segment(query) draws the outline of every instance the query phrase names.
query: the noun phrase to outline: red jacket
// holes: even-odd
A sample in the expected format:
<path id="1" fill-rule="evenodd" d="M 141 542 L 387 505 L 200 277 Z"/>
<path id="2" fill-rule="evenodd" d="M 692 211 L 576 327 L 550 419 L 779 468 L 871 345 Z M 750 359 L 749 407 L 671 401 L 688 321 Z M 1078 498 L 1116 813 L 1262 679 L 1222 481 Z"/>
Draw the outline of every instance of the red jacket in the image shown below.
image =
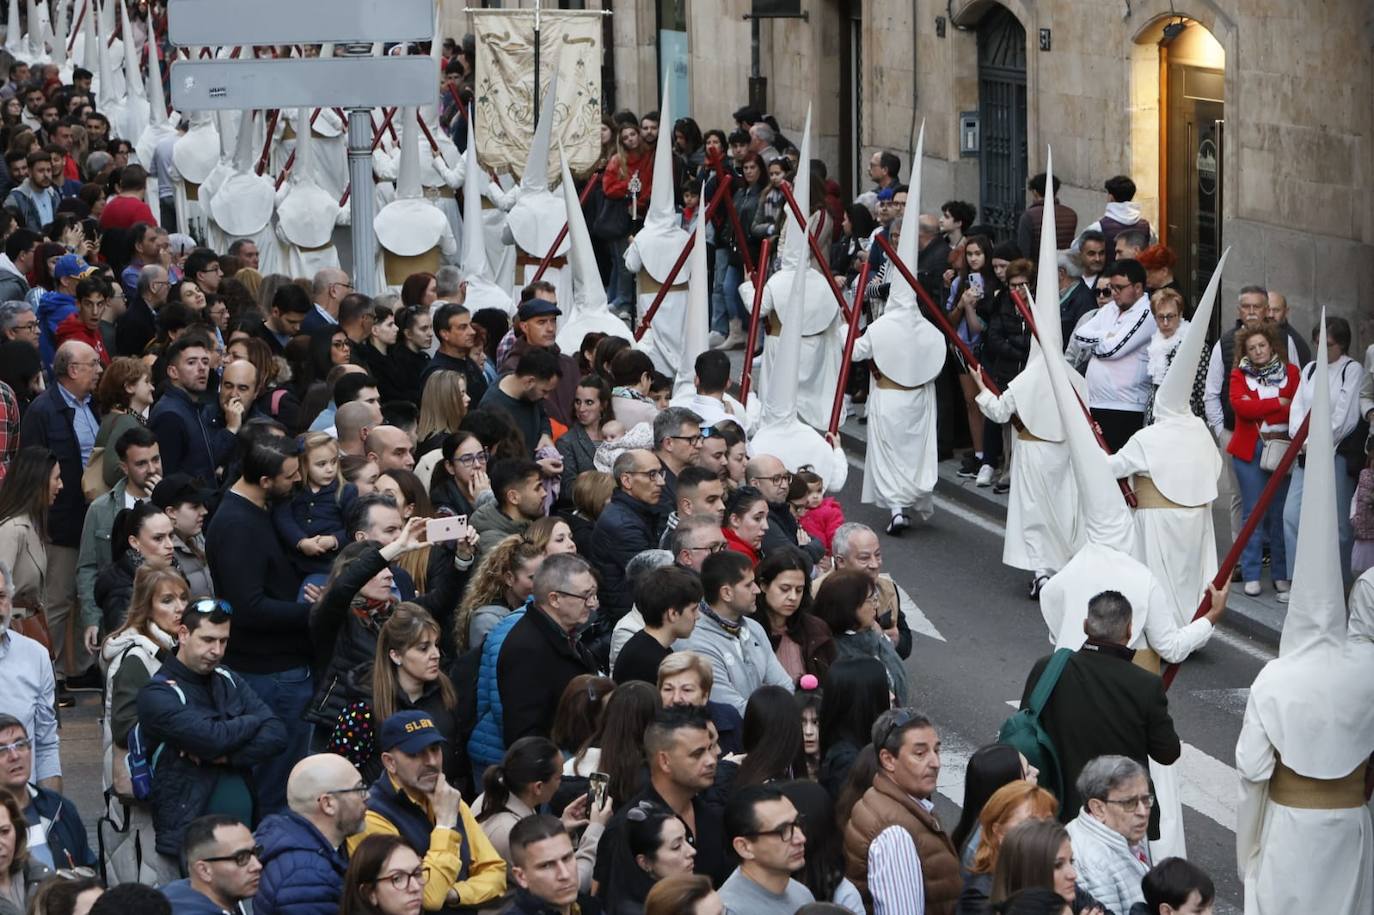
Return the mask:
<path id="1" fill-rule="evenodd" d="M 1286 424 L 1290 413 L 1290 403 L 1299 385 L 1299 369 L 1290 363 L 1286 367 L 1286 380 L 1280 391 L 1280 398 L 1260 398 L 1246 383 L 1243 372 L 1238 368 L 1232 370 L 1229 389 L 1229 399 L 1236 418 L 1234 433 L 1227 447 L 1228 454 L 1245 461 L 1253 461 L 1261 423 Z"/>
<path id="2" fill-rule="evenodd" d="M 74 312 L 61 321 L 58 325 L 56 331 L 56 339 L 59 346 L 70 340 L 76 340 L 88 344 L 95 350 L 102 365 L 108 367 L 111 361 L 111 357 L 104 345 L 103 338 L 98 329 L 94 332 L 90 331 L 80 319 L 79 313 Z"/>
<path id="3" fill-rule="evenodd" d="M 603 175 L 603 191 L 606 197 L 613 199 L 629 199 L 629 178 L 638 172 L 641 184 L 638 198 L 639 202 L 639 214 L 641 218 L 648 207 L 648 202 L 651 192 L 653 176 L 653 160 L 652 149 L 641 146 L 637 156 L 631 152 L 626 159 L 626 168 L 622 176 L 621 157 L 618 152 L 609 161 Z"/>
<path id="4" fill-rule="evenodd" d="M 726 540 L 728 549 L 741 553 L 750 559 L 752 565 L 756 566 L 760 560 L 759 552 L 743 540 L 729 527 L 723 527 L 722 532 Z"/>
<path id="5" fill-rule="evenodd" d="M 799 520 L 800 526 L 814 539 L 820 540 L 824 544 L 827 554 L 832 553 L 831 544 L 832 538 L 837 528 L 846 522 L 842 507 L 833 497 L 825 497 L 820 505 L 802 514 Z"/>

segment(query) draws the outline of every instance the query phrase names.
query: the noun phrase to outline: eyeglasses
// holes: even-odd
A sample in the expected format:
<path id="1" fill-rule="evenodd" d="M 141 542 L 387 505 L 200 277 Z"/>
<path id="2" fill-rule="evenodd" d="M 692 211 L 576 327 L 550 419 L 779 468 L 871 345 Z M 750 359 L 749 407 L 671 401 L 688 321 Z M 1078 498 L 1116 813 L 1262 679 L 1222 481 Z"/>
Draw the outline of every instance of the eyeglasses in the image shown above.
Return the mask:
<path id="1" fill-rule="evenodd" d="M 641 470 L 627 471 L 631 475 L 643 475 L 655 480 L 662 481 L 666 481 L 666 472 L 661 468 L 651 470 Z"/>
<path id="2" fill-rule="evenodd" d="M 0 756 L 7 756 L 12 753 L 16 754 L 20 754 L 30 749 L 32 744 L 29 739 L 25 738 L 6 744 L 0 745 Z"/>
<path id="3" fill-rule="evenodd" d="M 1171 322 L 1179 320 L 1180 315 L 1176 313 L 1158 313 L 1155 315 L 1157 322 Z"/>
<path id="4" fill-rule="evenodd" d="M 346 282 L 338 282 L 329 284 L 331 289 L 337 286 L 348 290 L 352 290 L 355 288 L 353 284 Z M 413 309 L 419 306 L 411 306 Z"/>
<path id="5" fill-rule="evenodd" d="M 692 436 L 687 436 L 677 435 L 667 436 L 667 438 L 686 442 L 693 446 L 700 446 L 704 440 L 704 434 L 699 434 Z"/>
<path id="6" fill-rule="evenodd" d="M 797 831 L 801 830 L 804 836 L 805 820 L 804 816 L 798 815 L 796 819 L 782 824 L 770 830 L 763 830 L 743 834 L 747 837 L 758 838 L 768 836 L 775 836 L 785 843 L 794 840 Z"/>
<path id="7" fill-rule="evenodd" d="M 263 846 L 257 845 L 250 848 L 242 849 L 226 855 L 206 857 L 199 860 L 210 863 L 221 862 L 231 862 L 238 867 L 246 867 L 255 858 L 260 859 L 264 852 Z"/>
<path id="8" fill-rule="evenodd" d="M 727 547 L 727 543 L 722 540 L 704 546 L 690 547 L 684 548 L 690 552 L 703 551 L 701 552 L 716 553 L 723 552 Z"/>
<path id="9" fill-rule="evenodd" d="M 426 866 L 421 866 L 412 871 L 397 871 L 380 875 L 372 881 L 373 885 L 388 881 L 395 891 L 403 891 L 417 884 L 422 888 L 427 884 L 430 874 L 430 868 Z"/>
<path id="10" fill-rule="evenodd" d="M 1109 297 L 1112 293 L 1111 286 L 1098 286 L 1095 291 L 1098 298 Z"/>
<path id="11" fill-rule="evenodd" d="M 1134 284 L 1129 283 L 1123 284 L 1109 283 L 1110 289 L 1115 292 L 1123 292 L 1129 290 Z"/>
<path id="12" fill-rule="evenodd" d="M 30 322 L 21 323 L 13 325 L 13 330 L 28 331 L 32 331 L 38 329 L 39 325 L 38 321 L 35 320 Z"/>
<path id="13" fill-rule="evenodd" d="M 324 793 L 330 795 L 341 795 L 352 794 L 361 795 L 365 794 L 369 791 L 369 787 L 365 784 L 361 784 L 356 786 L 348 788 L 326 790 Z"/>
<path id="14" fill-rule="evenodd" d="M 584 593 L 569 592 L 560 590 L 554 590 L 550 593 L 561 595 L 580 600 L 589 604 L 599 604 L 598 591 L 594 589 Z"/>
<path id="15" fill-rule="evenodd" d="M 1146 810 L 1152 809 L 1155 803 L 1155 797 L 1150 794 L 1146 794 L 1133 797 L 1120 799 L 1114 799 L 1106 798 L 1102 799 L 1104 803 L 1111 804 L 1119 807 L 1126 812 L 1131 812 L 1136 810 L 1139 806 L 1143 804 Z"/>
<path id="16" fill-rule="evenodd" d="M 776 486 L 781 486 L 790 484 L 794 476 L 789 472 L 784 472 L 776 475 L 755 477 L 755 480 L 762 481 L 766 481 Z"/>
<path id="17" fill-rule="evenodd" d="M 916 716 L 916 711 L 904 708 L 896 710 L 883 735 L 882 739 L 874 745 L 876 752 L 886 748 L 892 735 L 913 720 Z"/>
<path id="18" fill-rule="evenodd" d="M 488 451 L 482 449 L 482 451 L 470 454 L 457 456 L 454 460 L 466 467 L 470 467 L 487 464 L 489 460 L 490 456 Z"/>
<path id="19" fill-rule="evenodd" d="M 227 600 L 207 597 L 196 600 L 189 605 L 183 613 L 183 620 L 187 614 L 194 613 L 209 615 L 218 612 L 232 617 L 233 611 L 232 607 Z"/>

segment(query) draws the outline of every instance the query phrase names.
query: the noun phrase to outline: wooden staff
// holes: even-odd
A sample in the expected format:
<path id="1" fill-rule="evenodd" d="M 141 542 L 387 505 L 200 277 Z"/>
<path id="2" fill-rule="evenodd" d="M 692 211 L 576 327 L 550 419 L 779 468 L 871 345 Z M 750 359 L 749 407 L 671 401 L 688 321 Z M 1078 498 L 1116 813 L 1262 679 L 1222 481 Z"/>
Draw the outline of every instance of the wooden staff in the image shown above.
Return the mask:
<path id="1" fill-rule="evenodd" d="M 296 159 L 296 148 L 293 148 L 276 181 L 275 187 L 278 191 L 290 173 Z M 312 128 L 316 120 L 321 112 L 321 108 L 315 108 L 310 116 L 308 126 Z"/>
<path id="2" fill-rule="evenodd" d="M 790 185 L 784 182 L 780 188 L 793 215 L 798 221 L 821 273 L 825 278 L 846 321 L 850 321 L 850 311 L 844 299 L 842 291 L 830 269 L 828 257 L 820 250 L 818 242 L 807 229 L 808 223 L 793 195 Z"/>
<path id="3" fill-rule="evenodd" d="M 1290 442 L 1278 466 L 1271 475 L 1230 549 L 1221 563 L 1211 585 L 1218 590 L 1224 587 L 1230 579 L 1245 546 L 1260 524 L 1279 489 L 1286 480 L 1291 467 L 1308 435 L 1311 416 L 1310 410 Z M 1207 591 L 1203 595 L 1193 620 L 1202 619 L 1212 608 L 1211 592 Z M 1167 690 L 1177 675 L 1180 668 L 1180 664 L 1169 664 L 1162 675 L 1164 686 Z M 1210 505 L 1202 509 L 1210 512 Z"/>
<path id="4" fill-rule="evenodd" d="M 275 130 L 280 114 L 280 109 L 272 109 L 267 124 L 266 139 L 262 153 L 255 169 L 255 174 L 262 175 L 268 163 Z"/>
<path id="5" fill-rule="evenodd" d="M 398 108 L 393 107 L 389 109 L 381 126 L 374 125 L 374 137 L 371 146 L 370 152 L 375 152 L 381 142 L 384 132 L 391 124 L 391 122 Z M 339 206 L 344 206 L 347 202 L 351 194 L 351 181 L 350 181 L 340 199 Z"/>
<path id="6" fill-rule="evenodd" d="M 531 283 L 541 280 L 545 272 L 551 264 L 557 250 L 567 236 L 569 229 L 569 224 L 566 220 L 559 232 L 541 260 Z M 584 204 L 595 184 L 601 180 L 602 171 L 596 171 L 590 178 L 579 196 L 579 204 Z M 474 142 L 470 137 L 469 142 Z"/>
<path id="7" fill-rule="evenodd" d="M 861 314 L 860 299 L 863 290 L 866 286 L 870 268 L 870 262 L 866 257 L 858 276 L 854 306 L 849 317 L 848 329 L 832 411 L 828 428 L 831 436 L 837 434 L 841 418 L 843 399 L 851 368 L 852 355 L 857 340 L 859 318 Z"/>
<path id="8" fill-rule="evenodd" d="M 751 316 L 743 364 L 740 388 L 740 404 L 746 407 L 751 385 L 754 351 L 757 341 L 757 334 L 761 311 L 763 289 L 762 276 L 766 274 L 770 251 L 770 239 L 764 239 L 761 246 L 756 277 Z"/>

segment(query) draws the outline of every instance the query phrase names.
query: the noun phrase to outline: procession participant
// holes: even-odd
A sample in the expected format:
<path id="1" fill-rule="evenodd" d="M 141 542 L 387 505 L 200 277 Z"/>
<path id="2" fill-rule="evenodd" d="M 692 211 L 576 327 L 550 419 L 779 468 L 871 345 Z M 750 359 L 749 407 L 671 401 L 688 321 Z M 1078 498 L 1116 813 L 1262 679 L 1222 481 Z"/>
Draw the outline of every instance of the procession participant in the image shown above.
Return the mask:
<path id="1" fill-rule="evenodd" d="M 479 168 L 475 143 L 469 143 L 465 151 L 465 164 L 464 223 L 472 229 L 462 236 L 460 267 L 463 292 L 461 301 L 471 314 L 491 307 L 509 315 L 514 313 L 515 305 L 508 287 L 500 283 L 490 263 L 484 234 L 482 201 L 488 192 L 488 176 Z"/>
<path id="2" fill-rule="evenodd" d="M 434 119 L 425 117 L 424 112 L 417 112 L 417 129 L 413 137 L 420 186 L 423 197 L 443 214 L 455 239 L 460 238 L 463 221 L 460 216 L 456 196 L 457 189 L 464 186 L 467 171 L 465 158 L 443 131 L 432 128 L 428 136 L 418 127 L 422 123 L 432 127 Z M 404 138 L 400 144 L 382 144 L 372 155 L 374 175 L 383 180 L 399 182 L 400 166 L 406 151 Z M 434 146 L 430 141 L 431 135 L 434 139 Z"/>
<path id="3" fill-rule="evenodd" d="M 1016 434 L 1002 563 L 1032 572 L 1029 597 L 1037 599 L 1046 581 L 1069 561 L 1082 541 L 1078 517 L 1078 498 L 1063 427 L 1057 409 L 1045 359 L 1060 358 L 1063 350 L 1059 320 L 1037 321 L 1027 364 L 999 397 L 986 388 L 980 372 L 969 372 L 980 391 L 975 400 L 981 412 L 995 423 L 1014 422 Z M 1043 268 L 1038 274 L 1035 302 L 1053 303 L 1058 301 L 1058 275 Z M 1049 265 L 1055 257 L 1055 226 L 1042 223 L 1038 263 Z M 1081 396 L 1086 389 L 1076 371 L 1068 376 Z M 1047 156 L 1046 172 L 1052 177 L 1052 155 Z"/>
<path id="4" fill-rule="evenodd" d="M 638 310 L 641 321 L 668 276 L 689 238 L 674 207 L 673 155 L 671 142 L 656 146 L 649 200 L 643 227 L 633 238 L 625 254 L 625 268 L 637 274 Z M 657 370 L 673 378 L 683 360 L 681 348 L 691 267 L 688 262 L 679 271 L 670 290 L 665 294 L 652 320 L 652 325 L 639 343 L 639 347 L 649 354 Z M 670 124 L 668 84 L 665 80 L 661 117 Z"/>
<path id="5" fill-rule="evenodd" d="M 825 482 L 827 490 L 837 492 L 843 488 L 849 466 L 837 439 L 821 434 L 801 421 L 798 414 L 798 384 L 801 371 L 802 321 L 792 321 L 784 324 L 774 344 L 777 353 L 769 385 L 761 391 L 762 413 L 751 443 L 752 454 L 776 455 L 791 473 L 808 464 Z M 799 267 L 793 274 L 791 296 L 792 301 L 800 300 L 806 283 L 809 251 L 803 251 Z M 808 111 L 807 127 L 802 144 L 802 156 L 810 155 L 810 116 Z"/>
<path id="6" fill-rule="evenodd" d="M 824 206 L 810 213 L 811 170 L 809 147 L 800 151 L 793 187 L 797 206 L 807 217 L 807 225 L 801 226 L 788 211 L 780 249 L 779 268 L 765 283 L 760 308 L 760 328 L 765 332 L 764 348 L 756 379 L 760 391 L 771 384 L 782 325 L 790 319 L 801 323 L 802 344 L 800 357 L 801 373 L 797 380 L 798 414 L 802 421 L 819 430 L 827 429 L 841 366 L 847 328 L 824 274 L 810 265 L 808 236 L 814 236 L 821 251 L 829 251 L 834 225 Z M 740 294 L 747 303 L 754 299 L 753 281 L 741 285 Z M 795 273 L 802 272 L 805 278 L 800 292 L 791 291 Z M 810 139 L 809 124 L 803 143 Z"/>
<path id="7" fill-rule="evenodd" d="M 1358 599 L 1352 599 L 1347 633 L 1338 546 L 1334 449 L 1330 417 L 1330 383 L 1326 371 L 1315 374 L 1302 509 L 1290 596 L 1277 659 L 1267 662 L 1252 685 L 1235 753 L 1243 793 L 1236 830 L 1238 868 L 1244 883 L 1246 915 L 1307 911 L 1353 913 L 1374 911 L 1374 830 L 1365 804 L 1371 755 L 1374 751 L 1374 614 L 1365 589 L 1357 585 Z M 1323 310 L 1317 353 L 1326 352 L 1326 318 Z"/>
<path id="8" fill-rule="evenodd" d="M 945 343 L 941 333 L 924 318 L 918 307 L 914 290 L 898 271 L 892 277 L 888 302 L 883 314 L 870 325 L 854 346 L 852 361 L 873 360 L 875 368 L 871 377 L 867 411 L 869 439 L 866 451 L 862 502 L 879 505 L 891 513 L 886 533 L 897 537 L 911 525 L 908 509 L 914 509 L 924 522 L 933 515 L 933 491 L 937 477 L 936 409 L 934 381 L 945 361 Z M 899 238 L 899 254 L 904 263 L 916 264 L 923 132 L 918 140 L 908 201 Z M 827 390 L 833 399 L 834 386 Z"/>
<path id="9" fill-rule="evenodd" d="M 183 234 L 190 234 L 193 226 L 203 235 L 206 219 L 199 203 L 199 188 L 219 162 L 219 136 L 212 112 L 195 112 L 190 115 L 190 128 L 174 142 L 171 152 L 171 176 L 173 183 L 177 224 L 174 229 Z"/>
<path id="10" fill-rule="evenodd" d="M 1185 336 L 1154 399 L 1154 423 L 1134 433 L 1124 446 L 1109 458 L 1109 468 L 1118 479 L 1130 476 L 1137 499 L 1135 520 L 1138 542 L 1144 561 L 1171 601 L 1178 626 L 1188 625 L 1209 581 L 1216 576 L 1217 562 L 1211 507 L 1217 496 L 1217 484 L 1222 468 L 1221 457 L 1206 423 L 1191 412 L 1190 397 L 1227 255 L 1223 252 Z"/>
<path id="11" fill-rule="evenodd" d="M 284 186 L 277 194 L 277 218 L 276 231 L 281 243 L 282 269 L 287 275 L 313 277 L 323 270 L 340 268 L 338 253 L 332 239 L 334 227 L 345 217 L 347 209 L 339 205 L 339 196 L 332 195 L 316 180 L 313 164 L 315 154 L 313 131 L 296 137 L 296 160 Z"/>
<path id="12" fill-rule="evenodd" d="M 213 246 L 218 250 L 226 250 L 234 241 L 245 240 L 252 242 L 259 252 L 259 270 L 265 274 L 276 273 L 281 265 L 281 249 L 272 221 L 276 200 L 275 189 L 271 178 L 256 173 L 253 150 L 255 134 L 252 128 L 252 112 L 245 111 L 241 121 L 228 175 L 224 178 L 206 203 L 210 220 L 221 236 L 221 244 Z"/>
<path id="13" fill-rule="evenodd" d="M 310 179 L 338 201 L 349 184 L 347 153 L 347 122 L 341 119 L 333 108 L 323 107 L 316 110 L 304 108 L 285 111 L 278 127 L 280 140 L 288 140 L 294 135 L 298 154 L 292 166 L 292 172 L 303 168 L 308 171 Z M 279 174 L 285 159 L 289 157 L 290 148 L 286 143 L 278 142 L 274 146 L 273 172 Z M 303 162 L 299 154 L 299 144 L 308 135 L 314 154 L 309 162 Z M 333 57 L 331 44 L 321 47 L 320 58 Z M 279 156 L 283 162 L 274 161 Z"/>
<path id="14" fill-rule="evenodd" d="M 570 264 L 569 281 L 570 294 L 559 300 L 565 303 L 564 314 L 557 332 L 556 342 L 560 350 L 569 353 L 577 353 L 586 334 L 595 332 L 632 340 L 632 332 L 623 320 L 611 312 L 597 263 L 589 231 L 566 158 L 560 145 L 563 202 L 567 214 Z"/>
<path id="15" fill-rule="evenodd" d="M 396 197 L 377 213 L 372 225 L 379 243 L 379 274 L 387 288 L 397 292 L 407 276 L 420 272 L 434 273 L 442 263 L 457 262 L 458 244 L 446 216 L 425 197 L 420 181 L 419 132 L 415 108 L 403 108 Z"/>
<path id="16" fill-rule="evenodd" d="M 149 101 L 149 124 L 138 136 L 129 138 L 134 141 L 134 150 L 138 162 L 143 164 L 147 170 L 146 200 L 159 224 L 167 223 L 167 211 L 161 204 L 171 199 L 171 188 L 162 188 L 160 174 L 154 163 L 156 148 L 164 141 L 174 141 L 177 135 L 176 125 L 169 117 L 164 91 L 159 55 L 149 55 L 147 63 L 148 70 L 144 93 Z M 148 39 L 151 47 L 162 47 L 155 26 L 156 17 L 150 16 L 148 20 Z"/>

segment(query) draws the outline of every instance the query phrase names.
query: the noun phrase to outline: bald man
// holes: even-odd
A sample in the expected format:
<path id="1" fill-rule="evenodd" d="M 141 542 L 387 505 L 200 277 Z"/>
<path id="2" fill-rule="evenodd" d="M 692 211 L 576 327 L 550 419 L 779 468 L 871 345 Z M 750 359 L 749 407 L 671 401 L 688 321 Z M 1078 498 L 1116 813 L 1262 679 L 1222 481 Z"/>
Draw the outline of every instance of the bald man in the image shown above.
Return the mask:
<path id="1" fill-rule="evenodd" d="M 1311 349 L 1308 343 L 1298 331 L 1289 324 L 1289 307 L 1285 296 L 1280 292 L 1273 290 L 1267 290 L 1267 315 L 1270 320 L 1277 324 L 1296 349 L 1300 358 L 1300 366 L 1306 366 L 1312 359 Z"/>
<path id="2" fill-rule="evenodd" d="M 254 915 L 332 915 L 338 910 L 347 860 L 338 850 L 347 836 L 361 831 L 366 810 L 367 786 L 357 769 L 344 757 L 332 754 L 315 754 L 300 761 L 291 771 L 287 785 L 288 812 L 272 815 L 262 821 L 254 837 L 263 848 L 259 858 L 263 867 L 258 892 L 253 901 Z"/>
<path id="3" fill-rule="evenodd" d="M 343 405 L 337 411 L 335 417 L 335 427 L 341 455 L 366 456 L 366 442 L 373 428 L 380 424 L 382 419 L 380 408 L 375 404 L 359 401 L 354 401 Z"/>
<path id="4" fill-rule="evenodd" d="M 393 469 L 413 470 L 414 464 L 413 446 L 410 437 L 402 430 L 394 426 L 386 425 L 378 425 L 372 429 L 366 440 L 365 450 L 367 458 L 377 464 L 381 472 Z"/>
<path id="5" fill-rule="evenodd" d="M 759 489 L 769 505 L 768 527 L 765 532 L 762 547 L 763 554 L 768 554 L 784 546 L 799 548 L 813 562 L 819 562 L 824 555 L 824 544 L 819 541 L 812 541 L 808 534 L 800 528 L 788 505 L 787 494 L 792 476 L 780 459 L 773 455 L 761 454 L 750 460 L 746 467 L 746 483 Z"/>
<path id="6" fill-rule="evenodd" d="M 245 358 L 225 365 L 222 371 L 219 394 L 219 403 L 225 427 L 235 434 L 239 430 L 246 413 L 252 406 L 257 394 L 257 368 Z"/>

